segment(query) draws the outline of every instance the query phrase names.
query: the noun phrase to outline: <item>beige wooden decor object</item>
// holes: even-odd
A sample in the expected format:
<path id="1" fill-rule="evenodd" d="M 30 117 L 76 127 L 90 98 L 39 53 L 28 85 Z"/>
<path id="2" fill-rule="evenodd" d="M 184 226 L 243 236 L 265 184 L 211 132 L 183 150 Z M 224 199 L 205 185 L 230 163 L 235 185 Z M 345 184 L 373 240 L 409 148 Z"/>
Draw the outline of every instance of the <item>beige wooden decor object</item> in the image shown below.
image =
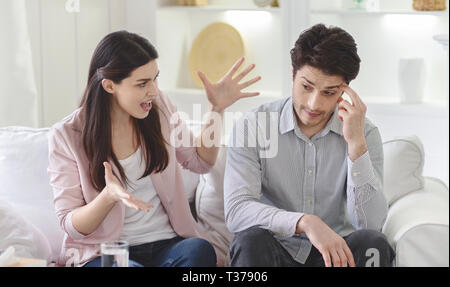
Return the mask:
<path id="1" fill-rule="evenodd" d="M 196 71 L 200 71 L 204 73 L 210 81 L 214 83 L 220 80 L 239 58 L 243 57 L 245 54 L 244 42 L 239 32 L 232 26 L 228 24 L 220 22 L 216 22 L 208 26 L 200 32 L 194 41 L 189 56 L 189 67 L 192 78 L 194 82 L 199 88 L 203 88 L 203 85 Z"/>
<path id="2" fill-rule="evenodd" d="M 413 0 L 413 8 L 414 10 L 423 11 L 432 11 L 445 10 L 446 8 L 446 0 Z"/>
<path id="3" fill-rule="evenodd" d="M 178 0 L 178 4 L 184 6 L 204 6 L 208 5 L 208 0 Z"/>

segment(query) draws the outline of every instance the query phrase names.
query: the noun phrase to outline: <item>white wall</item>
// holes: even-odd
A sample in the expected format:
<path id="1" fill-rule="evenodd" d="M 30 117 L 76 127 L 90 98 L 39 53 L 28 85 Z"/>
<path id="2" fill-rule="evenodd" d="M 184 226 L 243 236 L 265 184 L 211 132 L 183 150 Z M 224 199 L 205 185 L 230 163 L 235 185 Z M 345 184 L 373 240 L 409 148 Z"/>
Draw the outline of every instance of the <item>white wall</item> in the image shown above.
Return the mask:
<path id="1" fill-rule="evenodd" d="M 100 40 L 108 33 L 125 27 L 125 0 L 80 0 L 80 12 L 67 12 L 65 0 L 27 0 L 26 2 L 33 57 L 33 62 L 39 96 L 39 127 L 49 126 L 60 120 L 77 108 L 87 81 L 88 68 L 93 51 Z"/>

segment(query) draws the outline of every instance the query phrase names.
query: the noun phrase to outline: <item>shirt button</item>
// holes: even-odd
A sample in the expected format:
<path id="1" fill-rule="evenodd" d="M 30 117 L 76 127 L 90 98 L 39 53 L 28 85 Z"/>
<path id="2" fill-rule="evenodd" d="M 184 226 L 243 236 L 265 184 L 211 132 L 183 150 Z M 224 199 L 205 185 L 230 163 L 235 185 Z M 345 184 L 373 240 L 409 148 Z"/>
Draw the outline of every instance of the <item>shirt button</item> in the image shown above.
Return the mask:
<path id="1" fill-rule="evenodd" d="M 310 170 L 312 169 L 308 170 L 309 175 L 313 174 L 312 173 L 312 170 Z"/>
<path id="2" fill-rule="evenodd" d="M 307 200 L 307 204 L 310 205 L 311 205 L 312 201 L 311 200 Z"/>
<path id="3" fill-rule="evenodd" d="M 353 172 L 353 176 L 355 177 L 359 175 L 361 173 L 359 172 Z"/>
<path id="4" fill-rule="evenodd" d="M 313 144 L 312 143 L 308 143 L 309 146 L 311 147 Z"/>

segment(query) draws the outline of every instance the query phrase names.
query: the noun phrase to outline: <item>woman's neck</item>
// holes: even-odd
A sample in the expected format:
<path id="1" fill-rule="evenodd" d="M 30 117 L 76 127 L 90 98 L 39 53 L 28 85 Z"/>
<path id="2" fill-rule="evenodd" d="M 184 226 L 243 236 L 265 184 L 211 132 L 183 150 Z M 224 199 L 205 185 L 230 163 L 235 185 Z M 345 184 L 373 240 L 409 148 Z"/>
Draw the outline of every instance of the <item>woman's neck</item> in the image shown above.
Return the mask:
<path id="1" fill-rule="evenodd" d="M 113 135 L 116 134 L 116 135 L 125 133 L 129 133 L 130 130 L 133 130 L 133 122 L 132 118 L 129 114 L 119 107 L 117 107 L 114 103 L 113 106 L 111 110 L 111 126 Z"/>

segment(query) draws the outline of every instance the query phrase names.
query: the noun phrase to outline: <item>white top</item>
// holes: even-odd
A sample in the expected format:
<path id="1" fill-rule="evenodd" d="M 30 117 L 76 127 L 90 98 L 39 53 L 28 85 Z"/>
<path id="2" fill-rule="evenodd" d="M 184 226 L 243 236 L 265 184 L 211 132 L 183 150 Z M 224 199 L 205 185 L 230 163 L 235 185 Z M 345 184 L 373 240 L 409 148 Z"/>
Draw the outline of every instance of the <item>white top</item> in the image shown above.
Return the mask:
<path id="1" fill-rule="evenodd" d="M 149 212 L 143 211 L 139 211 L 133 208 L 126 206 L 125 213 L 124 225 L 120 240 L 126 240 L 131 245 L 138 245 L 166 239 L 171 239 L 177 235 L 170 224 L 169 219 L 163 207 L 149 175 L 144 178 L 140 179 L 144 173 L 145 169 L 145 162 L 140 146 L 137 151 L 132 155 L 124 160 L 119 160 L 128 179 L 127 191 L 131 193 L 139 199 L 150 203 L 154 206 Z"/>

